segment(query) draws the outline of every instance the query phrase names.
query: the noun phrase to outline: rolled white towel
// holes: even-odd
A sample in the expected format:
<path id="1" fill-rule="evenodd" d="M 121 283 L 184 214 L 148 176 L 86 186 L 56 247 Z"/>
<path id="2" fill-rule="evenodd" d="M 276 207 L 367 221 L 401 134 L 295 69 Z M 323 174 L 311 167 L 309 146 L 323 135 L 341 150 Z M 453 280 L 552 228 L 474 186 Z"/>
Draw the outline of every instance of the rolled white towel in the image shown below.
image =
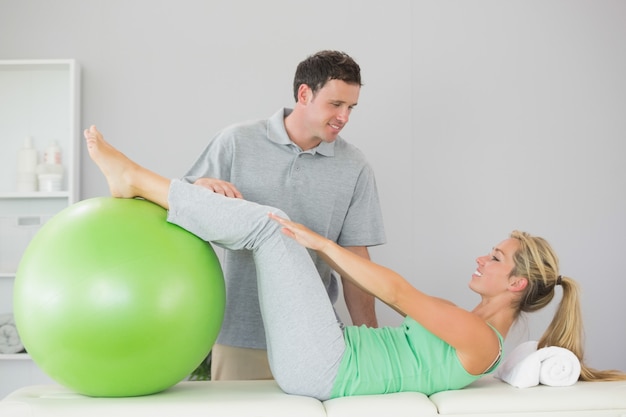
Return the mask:
<path id="1" fill-rule="evenodd" d="M 12 315 L 10 314 L 2 314 L 0 317 L 0 353 L 5 354 L 12 354 L 22 352 L 24 347 L 21 341 Z"/>
<path id="2" fill-rule="evenodd" d="M 544 385 L 553 386 L 569 386 L 575 384 L 579 379 L 581 371 L 581 365 L 579 360 L 574 353 L 567 349 L 555 346 L 551 346 L 537 350 L 537 359 L 541 362 L 539 378 L 539 383 Z"/>
<path id="3" fill-rule="evenodd" d="M 510 355 L 506 358 L 496 372 L 495 376 L 515 387 L 524 388 L 535 386 L 541 384 L 551 386 L 567 386 L 575 384 L 580 375 L 581 368 L 580 361 L 572 352 L 564 348 L 554 346 L 537 349 L 538 341 L 530 341 L 521 344 L 512 351 Z"/>

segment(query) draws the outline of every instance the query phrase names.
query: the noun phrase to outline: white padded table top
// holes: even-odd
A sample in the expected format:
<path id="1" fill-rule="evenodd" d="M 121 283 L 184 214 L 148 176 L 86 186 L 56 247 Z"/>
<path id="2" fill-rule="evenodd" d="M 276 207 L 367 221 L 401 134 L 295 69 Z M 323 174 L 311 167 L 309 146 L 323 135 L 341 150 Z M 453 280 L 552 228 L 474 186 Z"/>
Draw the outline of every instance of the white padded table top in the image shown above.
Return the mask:
<path id="1" fill-rule="evenodd" d="M 426 395 L 415 392 L 402 392 L 390 394 L 344 397 L 324 401 L 326 412 L 328 417 L 420 417 L 437 416 L 438 412 L 436 406 L 430 401 Z"/>
<path id="2" fill-rule="evenodd" d="M 25 387 L 10 394 L 0 402 L 0 417 L 166 417 L 197 417 L 201 416 L 224 417 L 314 417 L 318 416 L 341 417 L 418 417 L 441 416 L 472 417 L 626 417 L 626 381 L 614 382 L 580 382 L 568 387 L 556 387 L 540 386 L 518 389 L 490 376 L 482 379 L 461 390 L 441 392 L 428 397 L 422 394 L 410 392 L 382 395 L 346 397 L 322 402 L 312 398 L 284 394 L 274 381 L 182 382 L 167 390 L 151 396 L 123 398 L 95 398 L 83 396 L 58 385 L 44 385 Z"/>
<path id="3" fill-rule="evenodd" d="M 564 387 L 553 387 L 541 385 L 522 389 L 516 388 L 501 381 L 492 376 L 488 376 L 477 381 L 462 390 L 441 392 L 433 395 L 429 398 L 436 406 L 440 415 L 507 415 L 516 412 L 515 417 L 522 417 L 527 415 L 535 417 L 544 416 L 587 416 L 591 417 L 608 416 L 626 417 L 626 381 L 606 382 L 578 382 L 572 386 Z"/>
<path id="4" fill-rule="evenodd" d="M 326 415 L 323 404 L 315 399 L 301 396 L 287 395 L 272 381 L 228 381 L 216 382 L 184 381 L 165 391 L 150 396 L 117 398 L 97 398 L 84 396 L 57 385 L 41 385 L 22 388 L 10 394 L 0 402 L 0 417 L 124 417 L 128 416 L 139 417 L 145 416 L 190 417 L 202 416 L 231 417 L 259 416 L 278 417 L 292 417 L 296 415 L 303 417 L 317 417 Z"/>

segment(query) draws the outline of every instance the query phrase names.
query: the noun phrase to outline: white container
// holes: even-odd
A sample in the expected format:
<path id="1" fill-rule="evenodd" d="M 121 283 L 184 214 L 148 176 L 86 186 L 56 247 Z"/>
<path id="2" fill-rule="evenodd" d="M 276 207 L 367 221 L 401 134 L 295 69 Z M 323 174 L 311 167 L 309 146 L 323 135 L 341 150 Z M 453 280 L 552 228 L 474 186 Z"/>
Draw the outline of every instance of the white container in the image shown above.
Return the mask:
<path id="1" fill-rule="evenodd" d="M 43 161 L 44 164 L 49 164 L 62 165 L 62 159 L 61 150 L 56 140 L 54 140 L 45 151 Z"/>
<path id="2" fill-rule="evenodd" d="M 62 191 L 63 185 L 64 169 L 62 163 L 61 150 L 58 145 L 57 141 L 53 141 L 44 153 L 43 163 L 37 166 L 37 175 L 39 184 L 38 189 L 43 192 L 51 192 Z"/>
<path id="3" fill-rule="evenodd" d="M 48 173 L 48 174 L 38 174 L 39 191 L 46 192 L 51 192 L 62 191 L 63 185 L 63 175 L 61 174 Z"/>
<path id="4" fill-rule="evenodd" d="M 28 135 L 24 140 L 23 147 L 19 150 L 17 160 L 17 177 L 16 188 L 18 192 L 32 192 L 37 190 L 37 176 L 36 172 L 38 160 L 37 155 L 37 150 L 33 147 L 32 138 Z"/>

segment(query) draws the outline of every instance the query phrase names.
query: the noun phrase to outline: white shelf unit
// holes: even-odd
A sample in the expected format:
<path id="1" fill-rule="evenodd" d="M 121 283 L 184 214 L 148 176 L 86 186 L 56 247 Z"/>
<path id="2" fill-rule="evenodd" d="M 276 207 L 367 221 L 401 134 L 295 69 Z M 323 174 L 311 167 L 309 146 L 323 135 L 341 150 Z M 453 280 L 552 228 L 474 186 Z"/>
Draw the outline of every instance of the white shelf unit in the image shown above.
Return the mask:
<path id="1" fill-rule="evenodd" d="M 45 221 L 78 200 L 79 181 L 80 131 L 80 70 L 76 61 L 71 59 L 45 60 L 0 60 L 0 315 L 12 315 L 13 303 L 13 284 L 20 259 L 29 242 Z M 26 136 L 31 137 L 41 163 L 44 150 L 55 140 L 61 149 L 64 177 L 61 191 L 49 192 L 17 192 L 17 156 Z M 0 399 L 19 387 L 31 384 L 53 382 L 33 362 L 27 353 L 0 354 Z"/>

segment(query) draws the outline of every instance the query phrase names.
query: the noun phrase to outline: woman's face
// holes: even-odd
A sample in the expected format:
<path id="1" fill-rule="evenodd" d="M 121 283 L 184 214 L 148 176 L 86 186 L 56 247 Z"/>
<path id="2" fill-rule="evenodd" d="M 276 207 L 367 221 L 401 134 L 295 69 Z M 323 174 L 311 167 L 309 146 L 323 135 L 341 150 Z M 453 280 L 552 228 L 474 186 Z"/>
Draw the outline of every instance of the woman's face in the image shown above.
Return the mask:
<path id="1" fill-rule="evenodd" d="M 476 259 L 477 265 L 476 271 L 472 275 L 472 279 L 470 283 L 470 288 L 474 291 L 485 296 L 494 296 L 508 290 L 510 282 L 510 275 L 515 265 L 514 263 L 513 256 L 519 247 L 519 241 L 510 237 L 494 247 L 490 253 Z"/>

